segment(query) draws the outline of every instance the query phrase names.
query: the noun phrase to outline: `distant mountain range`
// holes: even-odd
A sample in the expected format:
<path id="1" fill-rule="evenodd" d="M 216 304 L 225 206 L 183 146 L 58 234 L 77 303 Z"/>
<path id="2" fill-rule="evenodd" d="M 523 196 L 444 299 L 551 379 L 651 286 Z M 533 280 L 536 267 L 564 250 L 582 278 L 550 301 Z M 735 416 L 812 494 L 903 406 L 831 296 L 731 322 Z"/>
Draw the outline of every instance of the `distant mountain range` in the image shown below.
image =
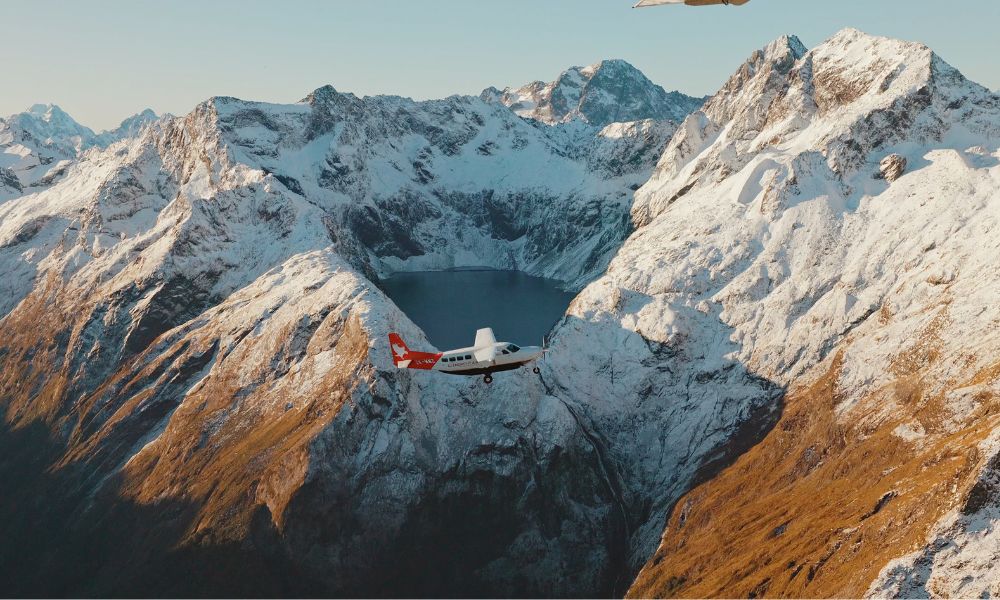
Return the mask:
<path id="1" fill-rule="evenodd" d="M 642 72 L 623 60 L 607 60 L 585 67 L 573 67 L 565 71 L 554 81 L 549 83 L 538 81 L 516 88 L 507 88 L 501 91 L 494 87 L 488 88 L 481 93 L 482 100 L 504 104 L 519 115 L 549 124 L 562 123 L 578 120 L 600 126 L 615 123 L 650 119 L 680 121 L 703 105 L 707 98 L 694 98 L 675 91 L 669 93 L 649 80 Z"/>
<path id="2" fill-rule="evenodd" d="M 995 416 L 1000 388 L 1000 270 L 995 263 L 1000 176 L 1000 97 L 964 77 L 925 46 L 845 30 L 811 50 L 789 35 L 754 52 L 708 101 L 665 91 L 622 60 L 568 70 L 552 83 L 423 102 L 396 97 L 364 97 L 322 86 L 294 105 L 211 97 L 183 117 L 141 113 L 113 131 L 96 134 L 53 106 L 38 106 L 0 122 L 0 477 L 0 579 L 9 595 L 426 596 L 981 596 L 999 585 L 994 564 L 1000 508 L 1000 427 Z M 390 329 L 424 347 L 423 333 L 378 289 L 379 279 L 393 272 L 484 265 L 554 277 L 579 294 L 553 332 L 541 376 L 513 371 L 487 387 L 478 382 L 395 370 L 383 339 Z"/>
<path id="3" fill-rule="evenodd" d="M 51 185 L 64 174 L 69 163 L 77 159 L 83 151 L 93 147 L 104 148 L 117 141 L 137 135 L 142 126 L 158 119 L 154 112 L 147 109 L 123 121 L 118 128 L 96 134 L 90 129 L 81 125 L 56 105 L 35 104 L 26 111 L 0 120 L 0 201 Z"/>

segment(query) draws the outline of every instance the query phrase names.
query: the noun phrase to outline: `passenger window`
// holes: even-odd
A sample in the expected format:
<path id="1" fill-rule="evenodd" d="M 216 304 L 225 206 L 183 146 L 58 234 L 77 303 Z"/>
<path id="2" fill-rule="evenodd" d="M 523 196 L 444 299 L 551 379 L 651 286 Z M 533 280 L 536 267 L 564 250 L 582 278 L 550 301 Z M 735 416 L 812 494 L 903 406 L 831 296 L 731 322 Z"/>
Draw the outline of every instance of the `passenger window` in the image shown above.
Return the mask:
<path id="1" fill-rule="evenodd" d="M 471 355 L 467 355 L 463 358 L 465 358 L 465 360 L 471 360 L 472 356 Z"/>

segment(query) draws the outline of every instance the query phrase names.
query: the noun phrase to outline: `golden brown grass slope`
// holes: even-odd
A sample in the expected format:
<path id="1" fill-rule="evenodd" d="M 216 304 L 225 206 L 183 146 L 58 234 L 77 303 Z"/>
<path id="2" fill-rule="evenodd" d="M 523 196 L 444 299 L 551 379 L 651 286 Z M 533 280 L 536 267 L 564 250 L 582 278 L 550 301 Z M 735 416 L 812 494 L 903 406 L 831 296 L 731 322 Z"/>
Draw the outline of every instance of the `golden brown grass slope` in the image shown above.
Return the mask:
<path id="1" fill-rule="evenodd" d="M 971 373 L 965 380 L 934 386 L 931 373 L 940 356 L 935 342 L 943 311 L 912 346 L 899 353 L 888 367 L 893 382 L 868 393 L 861 401 L 839 411 L 844 392 L 837 388 L 844 352 L 834 355 L 817 381 L 788 395 L 783 417 L 769 435 L 728 469 L 680 499 L 670 517 L 660 546 L 638 575 L 627 597 L 860 597 L 888 561 L 918 548 L 935 522 L 966 495 L 985 459 L 977 445 L 1000 421 L 1000 401 L 989 391 L 976 394 L 972 411 L 955 418 L 943 400 L 947 391 L 994 381 L 1000 373 L 996 366 Z"/>

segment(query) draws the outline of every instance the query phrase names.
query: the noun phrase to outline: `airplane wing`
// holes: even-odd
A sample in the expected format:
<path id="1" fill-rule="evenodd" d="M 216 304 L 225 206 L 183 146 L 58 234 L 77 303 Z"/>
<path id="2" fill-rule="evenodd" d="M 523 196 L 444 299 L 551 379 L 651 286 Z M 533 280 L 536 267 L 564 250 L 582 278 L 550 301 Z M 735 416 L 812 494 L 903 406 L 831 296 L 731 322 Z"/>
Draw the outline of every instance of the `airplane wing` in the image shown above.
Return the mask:
<path id="1" fill-rule="evenodd" d="M 491 328 L 477 329 L 474 346 L 474 351 L 475 359 L 480 362 L 490 362 L 494 360 L 496 353 L 496 340 L 493 332 Z"/>
<path id="2" fill-rule="evenodd" d="M 634 8 L 671 4 L 685 4 L 691 6 L 703 6 L 725 4 L 740 6 L 745 4 L 751 0 L 639 0 L 634 6 Z"/>
<path id="3" fill-rule="evenodd" d="M 491 328 L 484 328 L 477 330 L 474 345 L 476 349 L 487 346 L 492 346 L 496 344 L 496 340 L 493 332 Z"/>

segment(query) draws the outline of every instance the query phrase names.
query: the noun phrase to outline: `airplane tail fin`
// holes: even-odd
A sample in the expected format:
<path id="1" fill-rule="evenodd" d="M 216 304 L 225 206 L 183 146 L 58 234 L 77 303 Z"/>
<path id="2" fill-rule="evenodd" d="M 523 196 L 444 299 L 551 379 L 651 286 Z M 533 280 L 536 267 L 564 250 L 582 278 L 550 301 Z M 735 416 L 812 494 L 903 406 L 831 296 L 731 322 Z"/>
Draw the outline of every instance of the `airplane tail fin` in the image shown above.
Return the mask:
<path id="1" fill-rule="evenodd" d="M 388 336 L 390 345 L 390 349 L 394 364 L 398 367 L 401 361 L 405 361 L 410 352 L 408 347 L 400 336 L 396 332 L 391 332 Z"/>
<path id="2" fill-rule="evenodd" d="M 432 369 L 441 357 L 443 353 L 436 353 L 418 352 L 410 350 L 399 334 L 392 332 L 388 334 L 389 343 L 394 365 L 398 368 L 420 369 L 425 370 Z"/>

